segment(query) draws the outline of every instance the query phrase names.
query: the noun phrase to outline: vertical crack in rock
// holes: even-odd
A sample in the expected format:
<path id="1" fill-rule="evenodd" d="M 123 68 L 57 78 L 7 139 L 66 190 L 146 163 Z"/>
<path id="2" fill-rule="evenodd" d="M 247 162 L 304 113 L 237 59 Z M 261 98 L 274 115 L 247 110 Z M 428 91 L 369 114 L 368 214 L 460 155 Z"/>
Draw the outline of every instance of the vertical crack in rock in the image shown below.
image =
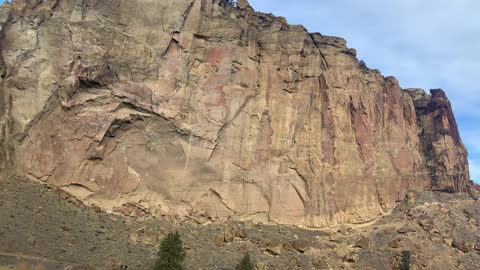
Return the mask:
<path id="1" fill-rule="evenodd" d="M 309 36 L 317 49 L 321 57 L 323 65 L 322 66 L 323 69 L 329 69 L 329 65 L 319 46 L 312 33 L 309 33 Z"/>
<path id="2" fill-rule="evenodd" d="M 289 168 L 294 171 L 296 175 L 300 176 L 299 177 L 302 181 L 305 187 L 306 193 L 305 195 L 301 193 L 299 189 L 296 185 L 292 184 L 299 197 L 302 201 L 303 204 L 306 205 L 310 197 L 308 186 L 308 182 L 304 176 L 299 172 L 297 168 Z"/>
<path id="3" fill-rule="evenodd" d="M 331 106 L 331 102 L 329 98 L 329 88 L 327 84 L 326 79 L 322 73 L 319 78 L 321 101 L 321 128 L 322 152 L 323 160 L 331 165 L 335 165 L 335 128 L 335 119 L 332 111 L 330 107 Z"/>
<path id="4" fill-rule="evenodd" d="M 177 55 L 179 48 L 179 43 L 176 39 L 172 38 L 170 41 L 170 42 L 164 52 L 161 57 L 163 58 L 169 56 L 169 57 L 173 57 L 177 56 Z"/>
<path id="5" fill-rule="evenodd" d="M 234 210 L 236 209 L 231 208 L 224 200 L 220 194 L 215 190 L 211 188 L 209 190 L 211 193 L 212 194 L 217 197 L 222 204 L 228 209 L 234 213 L 234 214 L 238 212 Z"/>
<path id="6" fill-rule="evenodd" d="M 23 143 L 25 139 L 29 136 L 30 130 L 38 124 L 42 119 L 48 117 L 54 110 L 52 109 L 58 105 L 58 101 L 57 96 L 53 95 L 49 97 L 49 98 L 45 104 L 44 108 L 37 114 L 35 116 L 26 126 L 24 131 L 16 136 L 16 140 L 21 144 Z M 11 107 L 12 105 L 13 107 L 13 101 L 12 103 Z"/>
<path id="7" fill-rule="evenodd" d="M 84 20 L 86 16 L 89 6 L 88 3 L 90 0 L 82 0 L 81 5 L 81 16 L 82 20 Z"/>
<path id="8" fill-rule="evenodd" d="M 192 9 L 197 1 L 198 0 L 193 0 L 189 5 L 185 11 L 182 16 L 183 17 L 183 21 L 182 24 L 180 28 L 180 32 L 182 31 L 188 19 Z"/>

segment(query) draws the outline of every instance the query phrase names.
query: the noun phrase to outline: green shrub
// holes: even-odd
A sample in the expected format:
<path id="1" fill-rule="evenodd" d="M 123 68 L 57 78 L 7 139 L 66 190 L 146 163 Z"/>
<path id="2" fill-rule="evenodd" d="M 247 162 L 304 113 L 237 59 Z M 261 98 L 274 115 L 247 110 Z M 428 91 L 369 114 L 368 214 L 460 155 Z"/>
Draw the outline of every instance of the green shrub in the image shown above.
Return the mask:
<path id="1" fill-rule="evenodd" d="M 400 266 L 400 270 L 408 270 L 410 269 L 410 265 L 411 253 L 410 251 L 402 251 L 402 257 Z"/>
<path id="2" fill-rule="evenodd" d="M 240 262 L 235 268 L 235 270 L 254 270 L 255 268 L 253 263 L 250 258 L 249 252 L 247 252 L 244 256 Z"/>
<path id="3" fill-rule="evenodd" d="M 370 70 L 366 64 L 362 59 L 359 63 L 360 69 L 364 72 L 368 72 Z"/>
<path id="4" fill-rule="evenodd" d="M 154 270 L 182 270 L 183 268 L 182 264 L 185 258 L 186 254 L 183 248 L 182 244 L 183 244 L 180 236 L 177 231 L 174 233 L 170 233 L 161 241 L 160 248 L 158 252 L 158 258 L 154 266 Z"/>

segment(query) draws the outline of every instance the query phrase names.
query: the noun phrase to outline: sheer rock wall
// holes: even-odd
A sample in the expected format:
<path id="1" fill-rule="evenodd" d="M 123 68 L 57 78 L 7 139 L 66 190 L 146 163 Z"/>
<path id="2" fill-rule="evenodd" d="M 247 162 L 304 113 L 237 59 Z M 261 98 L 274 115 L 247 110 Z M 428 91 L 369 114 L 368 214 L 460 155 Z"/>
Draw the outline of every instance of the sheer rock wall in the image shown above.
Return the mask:
<path id="1" fill-rule="evenodd" d="M 417 191 L 435 189 L 464 192 L 469 179 L 466 151 L 460 139 L 450 105 L 442 91 L 434 90 L 431 96 L 415 89 L 403 90 L 395 78 L 382 76 L 379 71 L 360 67 L 355 50 L 347 48 L 345 39 L 307 32 L 302 26 L 288 24 L 283 18 L 255 12 L 245 0 L 235 8 L 220 0 L 14 0 L 1 6 L 0 13 L 0 84 L 0 168 L 10 173 L 61 186 L 79 198 L 111 210 L 125 203 L 137 203 L 153 214 L 200 216 L 213 219 L 233 217 L 315 227 L 367 222 L 388 211 L 411 190 Z"/>

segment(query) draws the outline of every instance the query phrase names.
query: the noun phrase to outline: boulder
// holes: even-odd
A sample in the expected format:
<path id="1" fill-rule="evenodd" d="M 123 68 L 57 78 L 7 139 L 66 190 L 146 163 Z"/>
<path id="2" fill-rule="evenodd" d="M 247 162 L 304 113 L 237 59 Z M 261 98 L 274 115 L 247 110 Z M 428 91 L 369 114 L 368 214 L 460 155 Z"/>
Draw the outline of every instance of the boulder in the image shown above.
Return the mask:
<path id="1" fill-rule="evenodd" d="M 292 245 L 298 252 L 303 253 L 310 247 L 310 242 L 306 240 L 294 240 L 293 242 L 292 240 Z"/>
<path id="2" fill-rule="evenodd" d="M 346 226 L 340 226 L 337 231 L 339 233 L 343 235 L 349 235 L 354 233 L 354 229 L 350 227 Z"/>
<path id="3" fill-rule="evenodd" d="M 343 257 L 344 261 L 350 263 L 354 263 L 358 261 L 359 259 L 359 255 L 353 252 L 351 253 L 349 253 Z"/>
<path id="4" fill-rule="evenodd" d="M 370 248 L 371 244 L 371 239 L 369 237 L 362 235 L 360 239 L 355 243 L 355 247 L 366 249 Z"/>
<path id="5" fill-rule="evenodd" d="M 229 243 L 234 241 L 236 233 L 234 228 L 232 227 L 227 227 L 224 231 L 224 238 L 225 242 Z"/>
<path id="6" fill-rule="evenodd" d="M 221 246 L 220 247 L 225 245 L 225 238 L 223 233 L 219 234 L 217 234 L 214 238 L 214 242 L 217 246 Z"/>
<path id="7" fill-rule="evenodd" d="M 409 225 L 406 225 L 397 230 L 397 232 L 401 234 L 405 234 L 413 232 L 417 232 L 416 231 L 414 227 Z"/>
<path id="8" fill-rule="evenodd" d="M 236 234 L 236 236 L 243 239 L 247 238 L 247 231 L 244 229 L 242 228 L 238 230 Z"/>
<path id="9" fill-rule="evenodd" d="M 251 8 L 250 4 L 249 4 L 248 0 L 237 0 L 237 7 L 241 9 Z"/>
<path id="10" fill-rule="evenodd" d="M 449 237 L 445 238 L 444 237 L 443 241 L 448 247 L 452 247 L 452 246 L 454 239 L 452 238 L 447 238 Z"/>
<path id="11" fill-rule="evenodd" d="M 418 222 L 421 227 L 427 231 L 433 229 L 434 224 L 434 220 L 430 216 L 424 215 L 420 215 L 422 216 L 418 217 Z"/>
<path id="12" fill-rule="evenodd" d="M 266 249 L 270 254 L 275 255 L 279 255 L 282 253 L 283 249 L 283 244 L 281 241 L 277 240 L 271 240 L 267 245 Z"/>
<path id="13" fill-rule="evenodd" d="M 389 245 L 391 248 L 395 248 L 395 249 L 400 247 L 400 245 L 403 240 L 402 238 L 395 238 L 395 239 L 391 241 Z"/>
<path id="14" fill-rule="evenodd" d="M 457 238 L 453 239 L 452 244 L 451 246 L 463 252 L 463 253 L 467 253 L 471 251 L 473 249 L 471 244 L 470 246 L 469 243 L 466 242 L 460 239 L 455 239 Z"/>
<path id="15" fill-rule="evenodd" d="M 268 270 L 268 268 L 266 264 L 262 262 L 257 262 L 255 265 L 256 270 Z"/>

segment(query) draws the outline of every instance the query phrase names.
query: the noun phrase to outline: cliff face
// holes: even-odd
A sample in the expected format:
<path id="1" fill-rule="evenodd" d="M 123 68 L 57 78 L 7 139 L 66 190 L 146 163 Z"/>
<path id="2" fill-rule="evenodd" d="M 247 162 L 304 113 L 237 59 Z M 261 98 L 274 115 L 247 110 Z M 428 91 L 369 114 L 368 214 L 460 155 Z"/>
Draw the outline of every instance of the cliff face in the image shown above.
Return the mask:
<path id="1" fill-rule="evenodd" d="M 453 192 L 467 190 L 468 180 L 470 180 L 468 167 L 467 152 L 461 140 L 454 115 L 449 101 L 443 91 L 439 89 L 435 89 L 431 90 L 431 95 L 426 95 L 424 91 L 419 89 L 406 89 L 413 99 L 415 106 L 420 134 L 421 146 L 421 150 L 427 158 L 426 166 L 431 180 L 432 189 Z"/>
<path id="2" fill-rule="evenodd" d="M 232 216 L 316 227 L 366 222 L 389 210 L 411 190 L 437 189 L 463 192 L 469 180 L 466 151 L 460 139 L 450 105 L 442 91 L 434 90 L 430 96 L 419 90 L 402 90 L 394 77 L 384 78 L 378 71 L 361 68 L 353 50 L 347 48 L 345 39 L 309 33 L 301 26 L 288 25 L 284 19 L 254 12 L 246 1 L 240 1 L 237 9 L 219 0 L 43 0 L 13 0 L 12 4 L 5 3 L 1 9 L 0 167 L 12 173 L 58 185 L 84 200 L 112 209 L 132 201 L 148 213 L 179 214 L 217 219 Z"/>

